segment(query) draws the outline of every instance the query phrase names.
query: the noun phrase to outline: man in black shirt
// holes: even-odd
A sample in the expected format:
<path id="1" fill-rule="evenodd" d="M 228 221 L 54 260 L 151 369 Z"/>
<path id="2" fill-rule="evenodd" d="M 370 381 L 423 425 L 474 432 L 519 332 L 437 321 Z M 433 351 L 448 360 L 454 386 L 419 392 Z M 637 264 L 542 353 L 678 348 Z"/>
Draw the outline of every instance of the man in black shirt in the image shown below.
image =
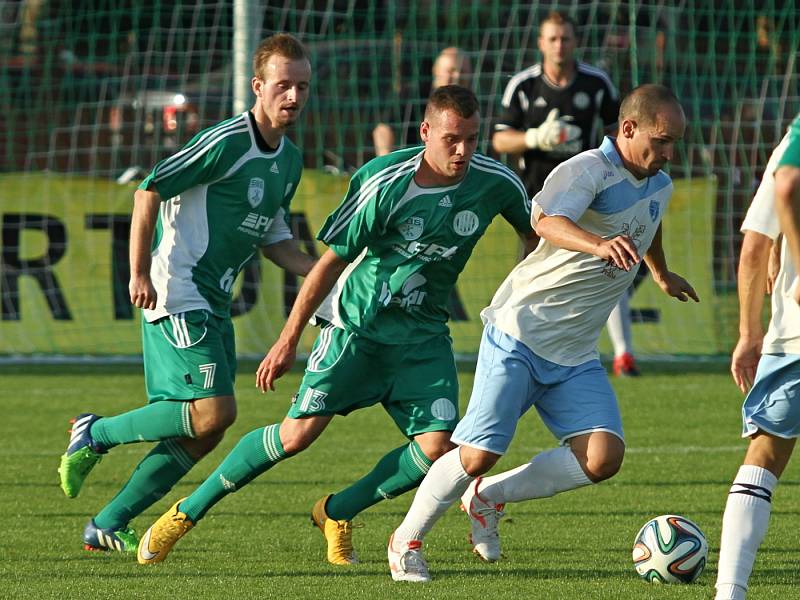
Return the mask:
<path id="1" fill-rule="evenodd" d="M 576 60 L 573 55 L 577 45 L 574 20 L 554 10 L 541 22 L 538 41 L 543 60 L 519 72 L 510 79 L 502 98 L 502 112 L 494 128 L 492 143 L 495 151 L 520 156 L 520 166 L 528 194 L 532 197 L 541 189 L 547 176 L 561 162 L 583 151 L 598 147 L 604 128 L 616 125 L 619 108 L 619 95 L 608 75 L 600 69 Z M 618 375 L 638 375 L 631 351 L 628 299 L 626 295 L 614 310 L 609 321 L 609 333 L 615 350 L 614 373 Z"/>

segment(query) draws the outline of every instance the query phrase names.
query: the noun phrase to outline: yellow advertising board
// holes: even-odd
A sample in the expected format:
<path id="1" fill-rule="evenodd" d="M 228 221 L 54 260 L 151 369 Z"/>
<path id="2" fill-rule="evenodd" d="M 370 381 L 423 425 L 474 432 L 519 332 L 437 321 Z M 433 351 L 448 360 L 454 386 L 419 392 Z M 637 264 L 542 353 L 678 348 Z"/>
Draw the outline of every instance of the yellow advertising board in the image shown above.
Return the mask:
<path id="1" fill-rule="evenodd" d="M 121 186 L 111 181 L 42 174 L 0 175 L 2 239 L 0 341 L 0 354 L 132 355 L 140 353 L 139 312 L 129 305 L 127 293 L 127 238 L 134 185 Z M 656 322 L 635 324 L 636 347 L 647 353 L 707 353 L 720 351 L 715 336 L 712 276 L 712 219 L 715 188 L 712 181 L 697 180 L 689 182 L 679 181 L 665 221 L 665 243 L 672 270 L 683 274 L 693 283 L 704 301 L 700 306 L 685 306 L 666 297 L 648 280 L 635 293 L 631 303 L 658 316 Z M 458 353 L 475 354 L 482 329 L 479 314 L 519 256 L 520 242 L 509 225 L 498 218 L 481 240 L 460 279 L 452 302 L 454 347 Z M 238 279 L 235 291 L 237 350 L 240 355 L 262 356 L 278 335 L 298 283 L 261 257 Z M 292 208 L 292 224 L 299 236 L 313 239 L 330 211 L 334 209 L 347 189 L 347 178 L 306 170 Z M 316 331 L 309 327 L 300 351 L 308 352 Z M 306 240 L 306 248 L 320 253 L 322 245 Z"/>

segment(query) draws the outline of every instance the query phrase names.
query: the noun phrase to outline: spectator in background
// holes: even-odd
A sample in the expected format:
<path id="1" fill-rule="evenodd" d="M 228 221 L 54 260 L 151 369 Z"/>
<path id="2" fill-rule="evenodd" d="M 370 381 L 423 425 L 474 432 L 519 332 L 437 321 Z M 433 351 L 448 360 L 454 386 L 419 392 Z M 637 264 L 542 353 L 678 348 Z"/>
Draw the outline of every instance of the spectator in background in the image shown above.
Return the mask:
<path id="1" fill-rule="evenodd" d="M 428 96 L 436 89 L 443 86 L 456 84 L 468 87 L 472 72 L 471 62 L 463 50 L 456 47 L 448 47 L 441 51 L 434 62 L 432 70 L 433 80 L 429 92 L 422 97 L 413 97 L 386 111 L 381 120 L 374 128 L 372 134 L 376 156 L 383 156 L 398 148 L 421 144 L 418 128 L 421 123 Z"/>
<path id="2" fill-rule="evenodd" d="M 542 55 L 542 61 L 521 71 L 512 77 L 502 97 L 502 111 L 495 128 L 492 144 L 495 151 L 520 157 L 519 164 L 528 194 L 532 197 L 542 189 L 545 180 L 552 170 L 563 161 L 581 152 L 598 146 L 603 127 L 613 127 L 617 120 L 619 107 L 618 93 L 607 74 L 598 68 L 576 60 L 574 56 L 577 43 L 575 22 L 565 14 L 553 10 L 542 22 L 539 30 L 538 47 Z M 628 295 L 624 295 L 609 321 L 609 331 L 615 350 L 614 373 L 618 375 L 639 375 L 632 353 Z"/>

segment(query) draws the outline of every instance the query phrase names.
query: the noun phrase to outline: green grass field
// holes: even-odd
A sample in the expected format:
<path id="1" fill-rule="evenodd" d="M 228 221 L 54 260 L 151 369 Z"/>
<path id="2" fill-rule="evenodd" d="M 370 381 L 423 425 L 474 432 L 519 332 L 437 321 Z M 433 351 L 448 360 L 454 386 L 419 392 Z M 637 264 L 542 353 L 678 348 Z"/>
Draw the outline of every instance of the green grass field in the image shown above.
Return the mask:
<path id="1" fill-rule="evenodd" d="M 0 590 L 3 598 L 355 598 L 570 598 L 712 598 L 722 512 L 727 492 L 746 445 L 738 438 L 740 397 L 723 366 L 694 365 L 648 367 L 644 378 L 613 382 L 620 398 L 629 450 L 621 473 L 609 482 L 552 498 L 511 505 L 501 526 L 506 559 L 494 565 L 481 563 L 468 552 L 466 518 L 453 508 L 429 535 L 425 547 L 434 579 L 429 585 L 394 584 L 388 574 L 384 543 L 411 503 L 411 494 L 365 511 L 353 538 L 363 563 L 348 569 L 325 563 L 323 538 L 307 518 L 316 498 L 340 488 L 372 466 L 384 452 L 404 442 L 380 407 L 336 419 L 314 448 L 278 466 L 217 506 L 201 524 L 179 543 L 165 564 L 141 568 L 132 556 L 83 552 L 80 536 L 85 523 L 115 492 L 150 445 L 119 446 L 95 469 L 78 499 L 68 500 L 59 489 L 56 469 L 67 440 L 68 419 L 85 409 L 108 415 L 139 406 L 144 399 L 140 367 L 0 366 L 0 399 L 4 408 L 2 490 L 0 497 Z M 655 587 L 638 579 L 629 558 L 633 536 L 648 518 L 664 513 L 680 513 L 696 521 L 707 535 L 711 549 L 709 566 L 696 585 Z M 770 530 L 757 562 L 749 598 L 796 598 L 800 549 L 797 544 L 800 470 L 791 464 L 776 493 Z M 253 365 L 244 364 L 238 384 L 239 418 L 221 446 L 161 501 L 132 523 L 140 533 L 176 499 L 188 493 L 212 470 L 243 432 L 281 419 L 300 377 L 294 372 L 279 382 L 279 393 L 263 397 L 253 386 Z M 512 468 L 555 442 L 533 413 L 522 421 L 512 448 L 496 469 Z M 472 383 L 471 372 L 462 372 L 462 412 Z"/>

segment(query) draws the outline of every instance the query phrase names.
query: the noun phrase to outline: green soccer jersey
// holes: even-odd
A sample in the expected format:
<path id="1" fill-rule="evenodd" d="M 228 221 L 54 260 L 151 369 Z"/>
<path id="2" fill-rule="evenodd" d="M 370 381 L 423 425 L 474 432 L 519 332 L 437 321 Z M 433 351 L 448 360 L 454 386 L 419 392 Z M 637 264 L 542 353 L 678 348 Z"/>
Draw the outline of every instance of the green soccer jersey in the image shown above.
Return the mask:
<path id="1" fill-rule="evenodd" d="M 423 149 L 417 147 L 398 151 L 370 161 L 353 175 L 347 194 L 339 207 L 329 216 L 318 237 L 338 255 L 350 263 L 317 315 L 359 335 L 386 344 L 413 343 L 448 333 L 448 298 L 475 245 L 494 217 L 500 213 L 519 232 L 530 233 L 530 201 L 519 178 L 501 163 L 480 154 L 473 155 L 465 176 L 459 183 L 445 187 L 422 188 L 413 181 L 422 159 Z"/>
<path id="2" fill-rule="evenodd" d="M 160 208 L 152 250 L 151 278 L 158 296 L 156 309 L 143 311 L 147 321 L 152 322 L 167 315 L 202 309 L 221 317 L 230 316 L 231 289 L 236 276 L 259 248 L 293 237 L 288 227 L 289 205 L 301 178 L 302 158 L 298 149 L 284 136 L 276 149 L 269 148 L 258 131 L 253 115 L 247 112 L 201 132 L 176 154 L 158 163 L 139 187 L 146 190 L 151 184 L 164 200 Z"/>
<path id="3" fill-rule="evenodd" d="M 777 166 L 790 166 L 800 168 L 800 116 L 797 116 L 792 122 L 789 128 L 789 144 L 786 148 Z"/>

